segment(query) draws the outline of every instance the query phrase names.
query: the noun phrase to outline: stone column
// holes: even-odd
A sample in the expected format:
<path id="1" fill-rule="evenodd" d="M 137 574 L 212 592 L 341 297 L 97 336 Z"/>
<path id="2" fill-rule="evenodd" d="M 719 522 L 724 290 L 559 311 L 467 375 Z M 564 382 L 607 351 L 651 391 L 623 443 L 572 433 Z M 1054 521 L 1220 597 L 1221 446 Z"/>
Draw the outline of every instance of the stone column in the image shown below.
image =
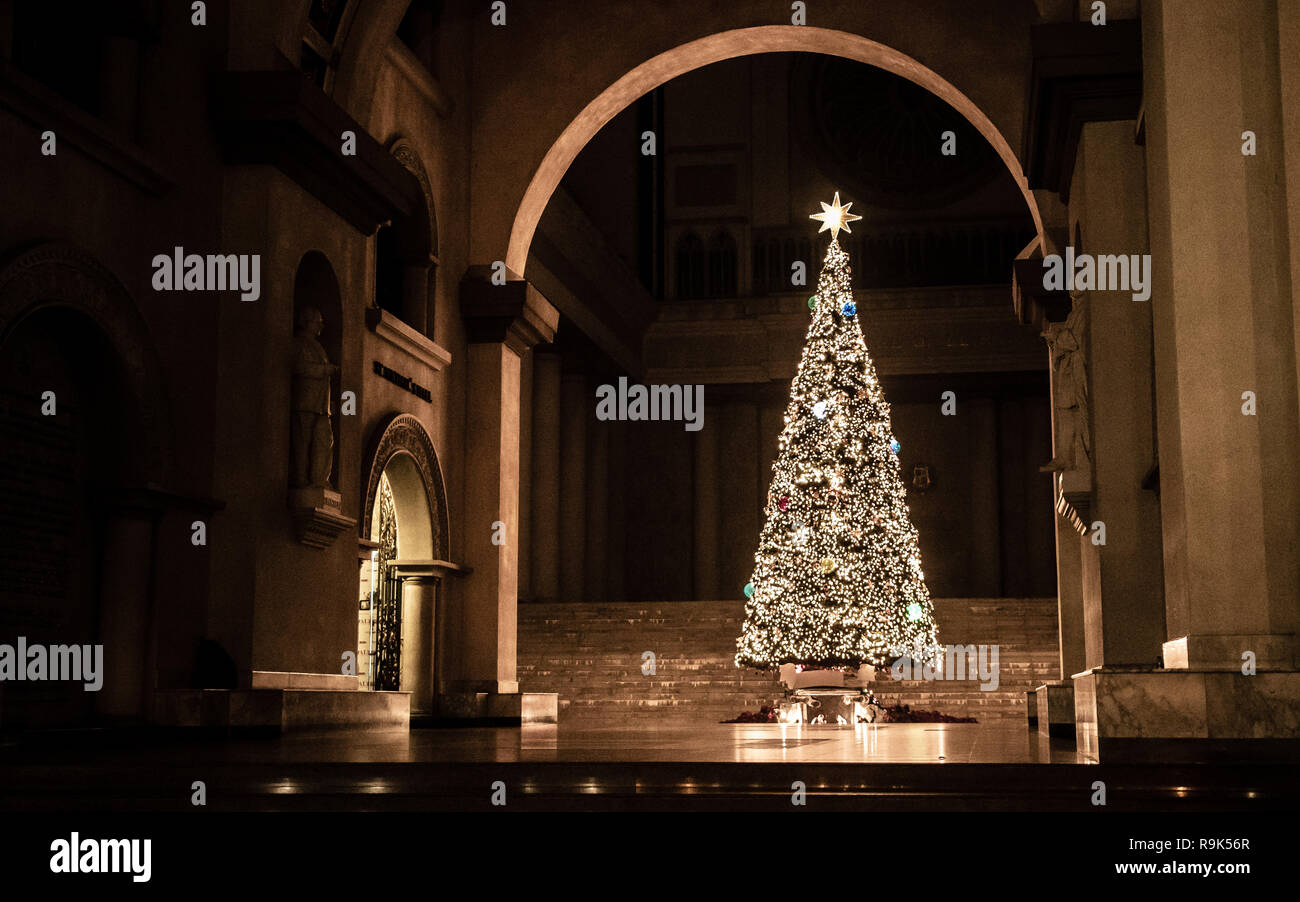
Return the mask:
<path id="1" fill-rule="evenodd" d="M 977 475 L 965 488 L 969 495 L 971 522 L 997 523 L 999 515 L 1000 474 L 998 455 L 998 431 L 997 408 L 992 399 L 985 397 L 959 398 L 958 415 L 967 423 L 966 438 L 966 453 L 970 462 L 970 472 Z M 1000 539 L 992 529 L 972 537 L 972 554 L 969 560 L 970 591 L 977 596 L 996 597 L 1001 594 L 1002 576 Z"/>
<path id="2" fill-rule="evenodd" d="M 626 596 L 625 578 L 626 558 L 626 428 L 625 423 L 611 423 L 609 439 L 608 550 L 606 573 L 606 597 L 611 601 L 624 601 Z"/>
<path id="3" fill-rule="evenodd" d="M 1152 664 L 1164 637 L 1164 622 L 1159 499 L 1143 485 L 1155 462 L 1151 320 L 1152 302 L 1134 301 L 1132 288 L 1086 292 L 1088 397 L 1091 418 L 1092 520 L 1105 524 L 1106 545 L 1094 545 L 1089 537 L 1084 552 L 1096 555 L 1098 611 L 1088 617 L 1087 666 Z M 1079 224 L 1087 253 L 1140 256 L 1147 252 L 1143 149 L 1134 142 L 1134 121 L 1085 122 L 1077 153 L 1070 209 L 1080 213 Z"/>
<path id="4" fill-rule="evenodd" d="M 474 267 L 461 284 L 461 311 L 467 331 L 467 385 L 463 539 L 465 563 L 471 571 L 463 585 L 457 673 L 449 682 L 449 696 L 441 710 L 455 716 L 500 715 L 491 695 L 517 695 L 516 662 L 520 388 L 520 355 L 533 345 L 552 339 L 559 319 L 556 310 L 527 282 L 514 276 L 503 285 L 492 284 L 490 267 Z M 505 543 L 493 544 L 494 522 L 504 523 Z"/>
<path id="5" fill-rule="evenodd" d="M 719 540 L 720 498 L 719 430 L 716 426 L 719 409 L 706 405 L 703 428 L 690 440 L 694 442 L 694 554 L 693 558 L 694 574 L 693 587 L 696 600 L 715 600 L 730 596 L 721 594 L 719 579 L 720 573 Z"/>
<path id="6" fill-rule="evenodd" d="M 1162 648 L 1165 669 L 1097 667 L 1075 681 L 1080 750 L 1103 761 L 1120 760 L 1154 740 L 1163 761 L 1180 754 L 1185 743 L 1231 745 L 1233 754 L 1292 761 L 1295 753 L 1284 744 L 1300 739 L 1300 672 L 1296 668 L 1295 634 L 1300 620 L 1297 523 L 1300 456 L 1293 279 L 1288 258 L 1287 193 L 1298 190 L 1284 178 L 1278 4 L 1256 0 L 1148 0 L 1141 9 L 1148 203 L 1164 588 L 1167 639 Z M 1243 129 L 1255 133 L 1256 154 L 1243 155 Z M 1244 415 L 1242 393 L 1254 392 L 1256 414 Z"/>
<path id="7" fill-rule="evenodd" d="M 136 719 L 146 717 L 153 688 L 154 658 L 151 630 L 153 622 L 152 585 L 155 522 L 143 512 L 119 510 L 108 520 L 102 558 L 100 631 L 97 643 L 103 645 L 102 673 L 103 684 L 96 700 L 96 711 L 101 716 L 114 719 Z"/>
<path id="8" fill-rule="evenodd" d="M 719 419 L 722 435 L 719 440 L 720 454 L 720 488 L 721 510 L 720 521 L 721 571 L 719 579 L 719 594 L 724 598 L 744 598 L 740 591 L 752 574 L 755 550 L 761 524 L 759 517 L 761 504 L 765 498 L 758 495 L 758 409 L 752 401 L 738 401 L 723 406 Z"/>
<path id="9" fill-rule="evenodd" d="M 561 442 L 560 509 L 560 600 L 567 602 L 581 601 L 584 597 L 586 538 L 587 434 L 588 419 L 594 413 L 594 393 L 588 394 L 585 376 L 581 373 L 564 373 L 561 382 L 561 421 L 564 427 Z"/>
<path id="10" fill-rule="evenodd" d="M 589 426 L 588 443 L 587 477 L 585 481 L 586 507 L 586 519 L 584 599 L 589 602 L 606 602 L 606 570 L 609 539 L 608 500 L 609 489 L 608 468 L 609 423 L 591 422 Z"/>
<path id="11" fill-rule="evenodd" d="M 532 551 L 532 584 L 534 600 L 554 603 L 560 596 L 560 465 L 561 453 L 560 356 L 550 347 L 536 349 L 533 353 L 533 425 L 531 439 L 532 497 L 530 508 L 530 544 Z"/>
<path id="12" fill-rule="evenodd" d="M 433 714 L 435 710 L 435 678 L 436 606 L 438 581 L 435 577 L 410 575 L 403 578 L 401 605 L 402 629 L 400 667 L 400 685 L 403 691 L 411 691 L 410 712 L 412 716 Z"/>
<path id="13" fill-rule="evenodd" d="M 520 463 L 519 540 L 518 593 L 520 601 L 530 601 L 536 598 L 532 583 L 532 474 L 533 376 L 534 353 L 530 350 L 521 356 L 520 403 Z"/>
<path id="14" fill-rule="evenodd" d="M 1055 520 L 1056 532 L 1056 556 L 1058 580 L 1058 627 L 1060 670 L 1060 680 L 1067 681 L 1086 668 L 1083 592 L 1082 554 L 1079 534 L 1065 518 L 1057 516 Z"/>
<path id="15" fill-rule="evenodd" d="M 1240 670 L 1244 651 L 1255 652 L 1260 669 L 1295 667 L 1295 633 L 1300 623 L 1300 558 L 1296 556 L 1300 459 L 1293 287 L 1288 255 L 1286 195 L 1300 189 L 1285 182 L 1276 5 L 1260 0 L 1192 0 L 1175 4 L 1164 0 L 1143 8 L 1143 53 L 1147 79 L 1147 139 L 1160 468 L 1167 628 L 1166 667 Z M 1255 132 L 1255 156 L 1242 154 L 1242 128 Z M 1254 392 L 1258 414 L 1243 415 L 1243 392 Z"/>

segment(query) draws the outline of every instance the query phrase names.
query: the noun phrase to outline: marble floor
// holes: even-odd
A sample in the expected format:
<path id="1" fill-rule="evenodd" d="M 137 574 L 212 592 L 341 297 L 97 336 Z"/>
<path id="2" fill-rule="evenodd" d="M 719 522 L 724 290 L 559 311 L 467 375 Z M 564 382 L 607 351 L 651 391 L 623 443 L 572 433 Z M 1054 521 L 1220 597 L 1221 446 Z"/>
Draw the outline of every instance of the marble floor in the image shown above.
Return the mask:
<path id="1" fill-rule="evenodd" d="M 1086 763 L 1075 755 L 1073 741 L 1042 738 L 1018 722 L 983 724 L 885 724 L 872 727 L 756 724 L 594 725 L 417 729 L 390 733 L 361 732 L 295 733 L 264 739 L 192 732 L 123 730 L 56 732 L 0 738 L 0 810 L 114 812 L 192 811 L 190 788 L 197 779 L 207 786 L 209 811 L 492 811 L 491 786 L 508 785 L 513 810 L 789 810 L 792 785 L 801 784 L 822 809 L 853 811 L 1089 811 L 1096 779 L 1112 787 L 1111 810 L 1228 811 L 1294 810 L 1300 802 L 1300 782 L 1295 768 L 1194 765 L 1110 766 Z"/>

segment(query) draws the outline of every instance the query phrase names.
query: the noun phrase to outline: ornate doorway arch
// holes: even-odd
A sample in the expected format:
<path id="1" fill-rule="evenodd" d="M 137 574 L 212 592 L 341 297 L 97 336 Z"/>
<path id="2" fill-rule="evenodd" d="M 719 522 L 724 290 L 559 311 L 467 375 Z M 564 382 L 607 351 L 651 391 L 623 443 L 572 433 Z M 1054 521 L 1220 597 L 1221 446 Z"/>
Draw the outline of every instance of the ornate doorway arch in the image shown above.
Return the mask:
<path id="1" fill-rule="evenodd" d="M 524 276 L 533 234 L 552 195 L 572 162 L 602 127 L 638 98 L 679 75 L 727 59 L 770 52 L 803 52 L 842 57 L 875 66 L 907 79 L 943 99 L 976 128 L 1004 163 L 1021 192 L 1040 237 L 1043 229 L 1041 216 L 1018 157 L 989 117 L 957 87 L 911 56 L 863 36 L 844 31 L 806 26 L 772 25 L 723 31 L 695 40 L 659 54 L 633 68 L 598 95 L 573 119 L 551 146 L 534 173 L 517 210 L 511 230 L 505 264 L 513 272 Z"/>
<path id="2" fill-rule="evenodd" d="M 425 551 L 431 560 L 447 560 L 449 552 L 449 532 L 445 486 L 440 465 L 431 438 L 418 418 L 409 414 L 395 414 L 384 420 L 376 429 L 366 458 L 369 468 L 362 499 L 361 538 L 373 541 L 371 516 L 378 493 L 380 480 L 395 458 L 406 458 L 409 462 L 399 462 L 396 476 L 404 490 L 418 488 L 423 491 L 426 502 L 429 525 L 428 539 L 411 548 L 412 556 Z M 412 529 L 417 528 L 418 518 L 409 509 L 398 513 L 399 530 L 404 519 L 410 519 Z M 411 495 L 403 491 L 409 500 Z"/>
<path id="3" fill-rule="evenodd" d="M 436 701 L 439 640 L 443 632 L 439 627 L 439 588 L 450 546 L 445 487 L 433 443 L 419 419 L 409 414 L 394 414 L 377 426 L 367 457 L 368 476 L 364 487 L 360 537 L 369 549 L 369 558 L 361 560 L 358 632 L 358 673 L 362 689 L 410 691 L 412 715 L 432 715 Z"/>

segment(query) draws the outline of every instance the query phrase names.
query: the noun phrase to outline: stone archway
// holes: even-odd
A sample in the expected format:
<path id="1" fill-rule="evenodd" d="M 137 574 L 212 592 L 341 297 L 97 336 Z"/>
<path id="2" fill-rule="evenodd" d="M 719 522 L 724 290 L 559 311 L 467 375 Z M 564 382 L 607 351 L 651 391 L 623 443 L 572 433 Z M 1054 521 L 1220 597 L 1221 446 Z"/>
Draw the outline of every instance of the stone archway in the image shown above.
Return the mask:
<path id="1" fill-rule="evenodd" d="M 41 310 L 56 307 L 69 308 L 90 319 L 110 344 L 121 366 L 125 384 L 135 408 L 132 433 L 134 458 L 128 478 L 140 484 L 166 484 L 166 467 L 170 445 L 166 413 L 167 407 L 160 364 L 146 325 L 133 299 L 115 275 L 88 253 L 70 244 L 46 243 L 19 254 L 0 269 L 0 346 L 27 317 Z"/>
<path id="2" fill-rule="evenodd" d="M 438 649 L 445 630 L 440 627 L 439 587 L 445 570 L 449 539 L 445 488 L 433 445 L 421 422 L 410 414 L 396 414 L 379 426 L 368 458 L 369 468 L 363 498 L 361 538 L 372 545 L 369 561 L 363 561 L 360 576 L 362 599 L 358 625 L 359 672 L 363 687 L 411 691 L 411 714 L 418 716 L 434 713 L 441 656 Z"/>
<path id="3" fill-rule="evenodd" d="M 89 720 L 147 718 L 157 670 L 158 630 L 155 599 L 158 520 L 171 500 L 157 491 L 165 484 L 168 447 L 162 373 L 142 316 L 118 279 L 86 252 L 68 245 L 45 244 L 18 255 L 0 270 L 0 422 L 4 487 L 0 495 L 0 520 L 21 525 L 4 544 L 4 568 L 10 577 L 0 591 L 0 623 L 20 629 L 34 642 L 103 647 L 110 651 L 100 659 L 101 689 L 90 695 L 71 682 L 70 696 L 55 691 L 25 700 L 16 695 L 3 705 L 7 718 L 67 726 Z M 46 410 L 44 388 L 54 390 Z"/>
<path id="4" fill-rule="evenodd" d="M 1042 218 L 1017 156 L 999 129 L 979 107 L 949 81 L 911 56 L 871 39 L 845 31 L 806 26 L 774 25 L 729 30 L 694 40 L 654 56 L 627 72 L 593 99 L 564 129 L 537 167 L 519 205 L 511 229 L 505 263 L 511 271 L 524 276 L 533 234 L 557 185 L 579 153 L 604 125 L 641 96 L 681 74 L 727 59 L 769 52 L 802 52 L 836 56 L 875 66 L 907 79 L 941 98 L 969 121 L 997 153 L 1021 191 L 1037 232 L 1042 235 Z"/>

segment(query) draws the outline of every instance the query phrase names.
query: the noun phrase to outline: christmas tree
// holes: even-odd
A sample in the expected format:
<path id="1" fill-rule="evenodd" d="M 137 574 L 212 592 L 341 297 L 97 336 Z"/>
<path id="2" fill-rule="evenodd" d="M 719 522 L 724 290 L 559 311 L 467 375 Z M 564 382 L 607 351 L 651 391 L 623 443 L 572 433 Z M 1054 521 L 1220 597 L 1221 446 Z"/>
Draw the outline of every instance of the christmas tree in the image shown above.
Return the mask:
<path id="1" fill-rule="evenodd" d="M 814 297 L 808 300 L 813 314 L 787 408 L 751 581 L 745 586 L 746 616 L 736 658 L 736 665 L 768 669 L 787 663 L 825 667 L 882 666 L 904 654 L 918 661 L 931 659 L 937 648 L 936 625 L 921 566 L 917 532 L 911 524 L 900 474 L 899 445 L 892 434 L 890 414 L 857 318 L 848 257 L 838 244 L 838 232 L 860 217 L 849 213 L 836 192 L 834 202 L 812 217 L 833 233 Z"/>

